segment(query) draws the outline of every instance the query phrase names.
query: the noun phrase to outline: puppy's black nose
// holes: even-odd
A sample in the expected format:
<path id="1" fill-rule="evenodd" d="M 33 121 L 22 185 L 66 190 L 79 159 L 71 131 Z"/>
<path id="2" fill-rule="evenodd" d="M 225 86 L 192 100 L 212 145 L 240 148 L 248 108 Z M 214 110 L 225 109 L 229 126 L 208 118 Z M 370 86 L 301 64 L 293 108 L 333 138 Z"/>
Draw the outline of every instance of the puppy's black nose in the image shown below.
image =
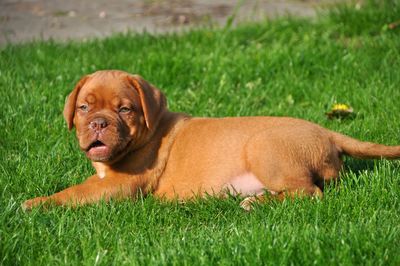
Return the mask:
<path id="1" fill-rule="evenodd" d="M 108 123 L 106 119 L 102 118 L 96 118 L 92 120 L 89 125 L 91 129 L 96 130 L 94 131 L 99 131 L 107 127 L 108 125 Z"/>

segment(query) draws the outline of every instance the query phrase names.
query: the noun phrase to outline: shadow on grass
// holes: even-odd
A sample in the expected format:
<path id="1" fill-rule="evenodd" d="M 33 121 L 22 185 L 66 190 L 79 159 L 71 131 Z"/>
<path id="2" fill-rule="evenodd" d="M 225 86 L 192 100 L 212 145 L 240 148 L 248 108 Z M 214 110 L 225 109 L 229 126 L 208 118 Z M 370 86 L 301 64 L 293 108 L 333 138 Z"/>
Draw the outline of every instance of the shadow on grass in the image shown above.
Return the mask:
<path id="1" fill-rule="evenodd" d="M 376 160 L 370 159 L 362 159 L 348 158 L 348 157 L 344 159 L 344 166 L 342 170 L 342 171 L 347 172 L 352 172 L 358 175 L 362 172 L 367 171 L 365 170 L 371 171 L 375 169 L 377 164 Z"/>

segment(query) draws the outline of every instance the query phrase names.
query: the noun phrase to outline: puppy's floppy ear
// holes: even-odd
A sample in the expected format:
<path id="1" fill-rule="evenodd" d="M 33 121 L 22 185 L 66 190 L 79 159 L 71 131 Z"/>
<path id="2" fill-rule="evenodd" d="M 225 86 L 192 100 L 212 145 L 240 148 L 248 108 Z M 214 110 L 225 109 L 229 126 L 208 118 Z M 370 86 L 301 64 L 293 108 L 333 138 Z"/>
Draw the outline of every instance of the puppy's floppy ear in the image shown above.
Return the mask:
<path id="1" fill-rule="evenodd" d="M 162 115 L 166 109 L 167 102 L 165 97 L 163 93 L 155 87 L 138 75 L 129 75 L 128 78 L 130 82 L 137 91 L 139 95 L 147 128 L 151 130 L 155 129 Z"/>
<path id="2" fill-rule="evenodd" d="M 64 108 L 63 114 L 67 124 L 69 130 L 73 129 L 73 120 L 75 113 L 76 102 L 78 94 L 80 90 L 85 83 L 89 77 L 90 76 L 84 76 L 84 77 L 80 79 L 76 85 L 71 93 L 67 96 Z"/>

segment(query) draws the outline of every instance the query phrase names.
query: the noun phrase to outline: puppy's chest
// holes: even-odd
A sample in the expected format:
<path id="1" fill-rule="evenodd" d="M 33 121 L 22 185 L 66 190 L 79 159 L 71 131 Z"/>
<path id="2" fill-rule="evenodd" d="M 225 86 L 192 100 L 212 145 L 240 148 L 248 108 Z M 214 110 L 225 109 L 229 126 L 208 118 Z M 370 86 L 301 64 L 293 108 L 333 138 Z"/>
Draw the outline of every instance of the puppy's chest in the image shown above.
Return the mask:
<path id="1" fill-rule="evenodd" d="M 102 163 L 93 162 L 93 165 L 96 170 L 96 172 L 97 176 L 101 179 L 104 179 L 107 175 L 107 169 L 106 165 L 105 165 Z"/>

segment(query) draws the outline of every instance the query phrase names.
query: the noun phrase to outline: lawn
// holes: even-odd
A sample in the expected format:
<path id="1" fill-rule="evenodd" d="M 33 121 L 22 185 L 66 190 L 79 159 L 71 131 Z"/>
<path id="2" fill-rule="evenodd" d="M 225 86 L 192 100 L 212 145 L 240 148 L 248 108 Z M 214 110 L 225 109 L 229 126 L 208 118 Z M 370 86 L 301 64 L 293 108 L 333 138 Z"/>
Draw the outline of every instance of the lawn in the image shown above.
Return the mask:
<path id="1" fill-rule="evenodd" d="M 56 208 L 46 211 L 39 209 L 24 214 L 19 205 L 28 198 L 51 194 L 73 184 L 77 184 L 93 173 L 90 163 L 79 150 L 74 133 L 67 130 L 62 114 L 64 99 L 82 75 L 101 69 L 118 69 L 140 74 L 165 92 L 171 110 L 189 113 L 195 116 L 239 116 L 256 115 L 291 116 L 306 119 L 360 139 L 394 145 L 400 143 L 399 101 L 400 97 L 400 25 L 390 23 L 400 20 L 400 1 L 364 1 L 360 8 L 354 5 L 337 7 L 312 19 L 286 18 L 222 29 L 205 28 L 177 35 L 130 34 L 86 42 L 41 42 L 3 47 L 0 52 L 0 263 L 6 265 L 149 265 L 284 265 L 288 264 L 347 265 L 353 264 L 380 265 L 400 265 L 400 161 L 346 159 L 340 182 L 327 188 L 323 200 L 298 199 L 258 206 L 249 214 L 238 207 L 241 198 L 218 200 L 212 198 L 181 204 L 174 202 L 161 202 L 151 197 L 130 201 L 105 203 L 73 209 Z M 355 109 L 355 119 L 329 120 L 325 114 L 333 103 L 348 103 Z"/>

